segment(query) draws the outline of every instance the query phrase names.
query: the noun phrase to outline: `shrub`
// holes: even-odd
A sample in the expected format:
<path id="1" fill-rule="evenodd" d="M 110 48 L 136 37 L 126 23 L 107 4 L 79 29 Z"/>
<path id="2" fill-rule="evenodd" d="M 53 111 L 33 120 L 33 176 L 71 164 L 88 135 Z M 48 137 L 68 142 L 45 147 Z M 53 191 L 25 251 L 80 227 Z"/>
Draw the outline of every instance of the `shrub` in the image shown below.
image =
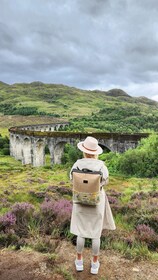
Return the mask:
<path id="1" fill-rule="evenodd" d="M 56 192 L 62 195 L 67 195 L 72 196 L 72 189 L 69 189 L 71 188 L 60 186 L 62 187 L 54 186 L 49 186 L 47 189 L 47 191 Z"/>
<path id="2" fill-rule="evenodd" d="M 11 212 L 15 215 L 16 219 L 16 223 L 15 230 L 16 234 L 20 236 L 27 236 L 29 230 L 28 225 L 28 224 L 32 217 L 34 210 L 34 206 L 31 204 L 26 202 L 23 202 L 19 203 L 15 203 L 12 207 L 12 208 Z"/>
<path id="3" fill-rule="evenodd" d="M 49 200 L 45 199 L 45 200 L 41 205 L 41 213 L 43 217 L 42 220 L 42 231 L 43 231 L 48 234 L 51 234 L 53 230 L 57 227 L 58 227 L 62 230 L 65 226 L 66 224 L 70 222 L 70 218 L 72 210 L 72 202 L 65 199 L 57 200 L 59 201 Z"/>
<path id="4" fill-rule="evenodd" d="M 150 227 L 158 234 L 158 215 L 154 213 L 143 213 L 143 211 L 138 212 L 135 216 L 134 215 L 132 219 L 132 217 L 129 217 L 129 220 L 135 220 L 135 224 L 136 226 L 144 224 Z"/>
<path id="5" fill-rule="evenodd" d="M 157 198 L 158 198 L 158 191 L 154 190 L 150 192 L 149 193 L 150 197 Z"/>
<path id="6" fill-rule="evenodd" d="M 13 213 L 9 212 L 0 217 L 0 232 L 4 232 L 6 233 L 11 232 L 13 228 L 15 225 L 16 221 L 16 217 Z"/>
<path id="7" fill-rule="evenodd" d="M 19 237 L 13 233 L 1 233 L 0 236 L 0 247 L 7 247 L 11 245 L 18 246 L 19 241 Z"/>
<path id="8" fill-rule="evenodd" d="M 118 153 L 110 152 L 106 154 L 102 154 L 99 158 L 102 160 L 105 160 L 105 162 L 109 170 L 109 172 L 116 173 L 120 172 L 119 171 L 118 166 L 119 158 L 122 156 Z"/>
<path id="9" fill-rule="evenodd" d="M 31 204 L 26 202 L 22 202 L 20 203 L 15 203 L 12 207 L 12 211 L 17 217 L 22 215 L 23 214 L 30 214 L 30 211 L 31 213 L 33 209 L 34 211 L 34 206 Z"/>
<path id="10" fill-rule="evenodd" d="M 69 201 L 64 199 L 60 199 L 62 200 L 56 201 L 51 200 L 49 201 L 45 200 L 41 205 L 41 209 L 43 214 L 49 216 L 49 217 L 53 217 L 57 219 L 59 219 L 63 221 L 63 219 L 69 219 L 71 214 L 72 208 L 72 202 Z"/>
<path id="11" fill-rule="evenodd" d="M 7 136 L 3 137 L 0 135 L 0 154 L 5 155 L 9 155 L 10 154 L 9 143 L 9 138 Z"/>
<path id="12" fill-rule="evenodd" d="M 110 189 L 106 191 L 107 195 L 109 195 L 113 196 L 117 198 L 119 198 L 123 196 L 123 193 L 116 191 L 114 189 Z"/>
<path id="13" fill-rule="evenodd" d="M 78 148 L 69 144 L 66 144 L 64 148 L 64 152 L 61 159 L 62 164 L 69 164 L 67 165 L 72 166 L 73 163 L 78 159 L 82 157 L 82 153 L 77 149 Z"/>
<path id="14" fill-rule="evenodd" d="M 136 239 L 140 240 L 139 241 L 147 244 L 148 248 L 154 250 L 158 248 L 158 236 L 152 228 L 147 225 L 143 224 L 142 225 L 138 225 L 136 228 Z"/>
<path id="15" fill-rule="evenodd" d="M 110 204 L 116 204 L 114 205 L 118 204 L 118 199 L 116 197 L 110 196 L 108 194 L 107 198 L 108 196 L 108 200 Z"/>
<path id="16" fill-rule="evenodd" d="M 127 246 L 124 252 L 123 251 L 125 258 L 129 259 L 133 259 L 134 261 L 149 260 L 151 259 L 151 254 L 146 244 L 142 244 L 135 242 L 134 242 L 132 246 Z"/>
<path id="17" fill-rule="evenodd" d="M 9 148 L 3 148 L 1 153 L 3 154 L 1 155 L 10 155 L 10 151 Z"/>
<path id="18" fill-rule="evenodd" d="M 121 205 L 117 205 L 117 204 L 112 205 L 113 209 L 117 212 L 115 213 L 122 213 L 120 214 L 124 215 L 128 214 L 129 220 L 130 221 L 132 221 L 132 218 L 135 218 L 136 213 L 140 210 L 138 209 L 141 209 L 141 202 L 142 201 L 136 200 L 133 202 L 128 203 Z"/>
<path id="19" fill-rule="evenodd" d="M 140 200 L 145 199 L 149 197 L 149 193 L 147 193 L 142 191 L 140 192 L 139 192 L 132 194 L 131 199 L 134 200 L 132 199 L 136 199 Z"/>
<path id="20" fill-rule="evenodd" d="M 32 247 L 37 251 L 43 253 L 49 253 L 47 252 L 51 253 L 54 252 L 56 247 L 54 243 L 52 243 L 50 238 L 46 237 L 41 237 L 41 236 L 39 237 L 34 240 L 33 241 Z"/>
<path id="21" fill-rule="evenodd" d="M 157 158 L 158 150 L 158 136 L 157 134 L 153 134 L 148 137 L 149 138 L 143 139 L 142 139 L 136 149 L 130 149 L 126 151 L 126 152 L 120 155 L 116 153 L 111 153 L 107 154 L 106 159 L 107 160 L 105 160 L 110 171 L 127 175 L 141 177 L 157 177 L 158 171 L 158 156 Z"/>

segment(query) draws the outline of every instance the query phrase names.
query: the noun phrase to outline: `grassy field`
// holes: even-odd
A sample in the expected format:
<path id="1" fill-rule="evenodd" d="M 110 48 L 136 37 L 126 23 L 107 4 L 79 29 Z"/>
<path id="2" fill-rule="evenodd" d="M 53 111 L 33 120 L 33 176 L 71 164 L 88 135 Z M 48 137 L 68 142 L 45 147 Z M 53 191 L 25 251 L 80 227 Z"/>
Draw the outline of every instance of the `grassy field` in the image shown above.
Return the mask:
<path id="1" fill-rule="evenodd" d="M 69 175 L 69 168 L 62 165 L 55 165 L 52 167 L 47 164 L 46 166 L 42 167 L 34 168 L 29 165 L 23 166 L 20 162 L 9 156 L 0 156 L 0 195 L 1 199 L 7 199 L 8 201 L 13 203 L 18 202 L 27 201 L 32 203 L 38 205 L 37 200 L 28 193 L 31 191 L 44 191 L 51 186 L 55 186 L 66 185 L 66 187 L 70 188 Z M 109 184 L 106 188 L 107 191 L 112 189 L 123 194 L 122 203 L 126 203 L 130 201 L 131 196 L 133 193 L 142 191 L 145 192 L 156 190 L 158 181 L 157 179 L 139 178 L 130 178 L 116 175 L 118 176 L 111 175 L 110 178 Z M 0 211 L 1 212 L 7 211 L 7 209 L 1 208 Z M 46 161 L 49 162 L 49 157 Z"/>
<path id="2" fill-rule="evenodd" d="M 147 196 L 140 200 L 139 197 L 132 198 L 132 196 L 141 194 L 143 195 L 156 192 L 158 184 L 158 179 L 153 179 L 131 178 L 119 176 L 115 176 L 111 174 L 109 184 L 106 189 L 115 219 L 117 229 L 114 233 L 109 232 L 103 235 L 102 244 L 102 248 L 114 249 L 120 252 L 124 255 L 131 258 L 146 259 L 150 258 L 156 260 L 155 249 L 153 250 L 148 249 L 145 242 L 142 243 L 137 241 L 135 229 L 138 221 L 144 218 L 144 222 L 140 224 L 144 224 L 150 216 L 156 216 L 157 210 L 152 208 L 157 206 L 157 197 Z M 21 203 L 25 202 L 29 203 L 35 207 L 36 211 L 39 211 L 41 205 L 46 197 L 56 201 L 61 199 L 65 199 L 71 201 L 71 195 L 67 194 L 65 190 L 71 190 L 71 187 L 68 174 L 70 169 L 65 166 L 59 165 L 54 165 L 52 168 L 49 164 L 49 158 L 47 158 L 47 165 L 44 167 L 34 168 L 30 165 L 22 167 L 21 162 L 17 161 L 9 156 L 0 156 L 0 216 L 10 211 L 11 207 L 17 203 Z M 66 228 L 64 232 L 65 237 L 71 240 L 72 236 Z M 30 234 L 37 235 L 37 228 L 31 224 L 32 229 Z M 64 190 L 62 194 L 60 193 L 60 189 Z M 132 245 L 127 244 L 127 241 L 132 243 Z M 61 194 L 58 197 L 57 192 Z M 90 246 L 88 242 L 86 246 Z M 52 234 L 54 234 L 54 229 Z"/>

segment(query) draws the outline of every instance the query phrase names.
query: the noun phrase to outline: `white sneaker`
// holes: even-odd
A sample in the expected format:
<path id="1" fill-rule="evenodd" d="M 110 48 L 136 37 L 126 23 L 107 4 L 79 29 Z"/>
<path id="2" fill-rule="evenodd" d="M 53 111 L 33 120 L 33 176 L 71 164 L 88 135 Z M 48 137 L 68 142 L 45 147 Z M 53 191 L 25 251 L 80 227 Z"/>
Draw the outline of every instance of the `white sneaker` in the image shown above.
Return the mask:
<path id="1" fill-rule="evenodd" d="M 76 259 L 75 262 L 76 270 L 79 271 L 83 271 L 83 259 L 80 260 Z"/>
<path id="2" fill-rule="evenodd" d="M 91 272 L 90 270 L 91 274 L 98 274 L 98 272 L 100 265 L 99 261 L 95 262 L 92 261 L 91 264 Z"/>

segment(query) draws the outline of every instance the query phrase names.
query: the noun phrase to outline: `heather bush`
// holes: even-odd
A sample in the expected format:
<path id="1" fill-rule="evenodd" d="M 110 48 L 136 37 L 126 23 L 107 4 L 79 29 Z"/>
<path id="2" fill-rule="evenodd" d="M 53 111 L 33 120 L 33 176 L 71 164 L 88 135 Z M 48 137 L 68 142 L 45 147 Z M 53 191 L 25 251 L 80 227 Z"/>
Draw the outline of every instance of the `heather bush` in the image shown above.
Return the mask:
<path id="1" fill-rule="evenodd" d="M 31 204 L 26 202 L 22 202 L 20 203 L 15 203 L 12 207 L 11 212 L 15 215 L 16 219 L 16 223 L 15 230 L 16 234 L 21 237 L 23 236 L 27 236 L 29 228 L 28 227 L 29 222 L 31 219 L 33 215 L 34 211 L 34 206 Z"/>
<path id="2" fill-rule="evenodd" d="M 70 217 L 72 209 L 72 202 L 64 199 L 57 200 L 59 201 L 49 200 L 45 199 L 45 200 L 41 205 L 41 210 L 43 214 L 49 216 L 50 218 L 53 217 L 59 219 L 60 217 L 68 219 L 70 219 Z"/>
<path id="3" fill-rule="evenodd" d="M 131 195 L 131 199 L 133 200 L 134 199 L 138 199 L 142 200 L 148 198 L 149 197 L 149 193 L 141 191 L 142 192 L 138 192 Z"/>
<path id="4" fill-rule="evenodd" d="M 12 232 L 13 234 L 14 230 L 14 229 L 16 221 L 16 217 L 13 213 L 9 212 L 0 217 L 0 232 L 6 233 L 10 233 Z"/>
<path id="5" fill-rule="evenodd" d="M 65 199 L 61 199 L 57 201 L 44 199 L 46 200 L 41 204 L 41 213 L 43 217 L 42 222 L 43 220 L 43 230 L 48 234 L 52 233 L 53 229 L 56 227 L 64 228 L 62 227 L 66 226 L 64 225 L 70 222 L 70 218 L 72 209 L 72 202 Z"/>
<path id="6" fill-rule="evenodd" d="M 106 194 L 112 196 L 119 198 L 121 198 L 123 195 L 124 194 L 113 189 L 110 189 L 106 191 Z"/>
<path id="7" fill-rule="evenodd" d="M 132 214 L 133 218 L 137 212 L 137 210 L 138 212 L 140 208 L 141 210 L 141 201 L 137 200 L 135 200 L 135 201 L 123 204 L 114 204 L 112 205 L 112 209 L 117 213 L 119 213 L 123 215 L 126 215 L 131 216 Z"/>
<path id="8" fill-rule="evenodd" d="M 56 186 L 49 186 L 47 189 L 47 191 L 56 192 L 62 195 L 67 195 L 72 196 L 72 189 L 71 189 L 68 187 L 60 186 L 62 187 Z"/>
<path id="9" fill-rule="evenodd" d="M 107 193 L 108 200 L 110 204 L 114 214 L 121 212 L 122 207 L 120 199 L 123 195 L 121 192 L 118 192 L 112 189 L 108 190 L 107 189 L 106 195 Z"/>
<path id="10" fill-rule="evenodd" d="M 67 195 L 72 196 L 72 189 L 71 189 L 67 187 L 58 187 L 57 192 L 58 190 L 58 194 L 59 193 L 62 195 Z"/>
<path id="11" fill-rule="evenodd" d="M 46 192 L 45 191 L 41 191 L 37 192 L 33 190 L 30 190 L 28 191 L 29 195 L 34 196 L 32 197 L 37 198 L 38 202 L 39 201 L 44 198 L 45 198 Z"/>
<path id="12" fill-rule="evenodd" d="M 152 228 L 147 225 L 143 224 L 136 226 L 136 239 L 141 242 L 144 243 L 146 243 L 149 249 L 154 250 L 158 249 L 158 236 Z"/>
<path id="13" fill-rule="evenodd" d="M 150 197 L 157 198 L 158 198 L 158 191 L 154 190 L 153 190 L 149 192 Z M 157 187 L 158 187 L 158 186 L 157 185 Z"/>
<path id="14" fill-rule="evenodd" d="M 109 195 L 107 196 L 108 198 L 108 200 L 110 204 L 118 205 L 118 203 L 119 203 L 117 198 Z"/>
<path id="15" fill-rule="evenodd" d="M 0 198 L 0 210 L 4 208 L 9 208 L 11 204 L 8 200 L 7 198 Z M 10 192 L 6 191 L 4 191 L 4 194 L 8 196 L 9 194 L 10 196 Z"/>
<path id="16" fill-rule="evenodd" d="M 54 205 L 54 212 L 56 216 L 57 220 L 61 220 L 61 221 L 65 220 L 69 220 L 71 215 L 72 209 L 72 202 L 64 199 L 62 199 L 60 200 L 55 202 Z"/>
<path id="17" fill-rule="evenodd" d="M 122 237 L 121 239 L 129 248 L 133 248 L 132 247 L 135 241 L 134 236 L 129 236 L 125 237 Z"/>
<path id="18" fill-rule="evenodd" d="M 32 204 L 25 202 L 21 202 L 19 203 L 20 202 L 16 203 L 12 206 L 12 211 L 16 216 L 20 215 L 19 216 L 22 214 L 26 214 L 24 215 L 30 214 L 30 211 L 31 213 L 33 209 L 34 211 L 34 206 Z"/>
<path id="19" fill-rule="evenodd" d="M 158 214 L 152 214 L 149 218 L 148 222 L 149 226 L 153 228 L 158 235 Z"/>
<path id="20" fill-rule="evenodd" d="M 158 234 L 158 215 L 155 213 L 142 212 L 144 211 L 142 210 L 137 213 L 136 213 L 134 217 L 129 217 L 129 221 L 133 221 L 135 225 L 136 226 L 144 224 L 150 227 Z"/>

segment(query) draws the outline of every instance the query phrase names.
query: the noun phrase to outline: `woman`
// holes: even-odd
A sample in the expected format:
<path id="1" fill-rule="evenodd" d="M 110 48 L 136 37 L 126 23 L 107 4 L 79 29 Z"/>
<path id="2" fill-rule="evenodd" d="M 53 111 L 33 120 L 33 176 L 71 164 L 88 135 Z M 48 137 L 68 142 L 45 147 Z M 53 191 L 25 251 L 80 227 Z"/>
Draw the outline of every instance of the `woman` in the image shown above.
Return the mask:
<path id="1" fill-rule="evenodd" d="M 78 147 L 83 153 L 84 157 L 76 161 L 73 166 L 70 173 L 70 178 L 72 181 L 72 171 L 74 168 L 83 169 L 88 169 L 94 171 L 102 171 L 103 177 L 101 184 L 100 197 L 100 204 L 96 206 L 88 206 L 80 204 L 73 203 L 73 206 L 71 219 L 70 232 L 77 235 L 77 247 L 76 245 L 77 253 L 75 262 L 76 270 L 81 272 L 83 269 L 83 257 L 82 255 L 84 247 L 85 242 L 85 238 L 92 238 L 92 253 L 93 255 L 91 263 L 91 274 L 97 274 L 99 269 L 100 264 L 98 259 L 100 247 L 100 240 L 101 234 L 103 229 L 108 229 L 113 230 L 116 228 L 110 206 L 105 192 L 101 186 L 108 184 L 108 169 L 101 160 L 98 160 L 98 155 L 102 153 L 102 148 L 98 145 L 98 141 L 94 138 L 89 136 L 83 141 L 78 143 Z"/>

